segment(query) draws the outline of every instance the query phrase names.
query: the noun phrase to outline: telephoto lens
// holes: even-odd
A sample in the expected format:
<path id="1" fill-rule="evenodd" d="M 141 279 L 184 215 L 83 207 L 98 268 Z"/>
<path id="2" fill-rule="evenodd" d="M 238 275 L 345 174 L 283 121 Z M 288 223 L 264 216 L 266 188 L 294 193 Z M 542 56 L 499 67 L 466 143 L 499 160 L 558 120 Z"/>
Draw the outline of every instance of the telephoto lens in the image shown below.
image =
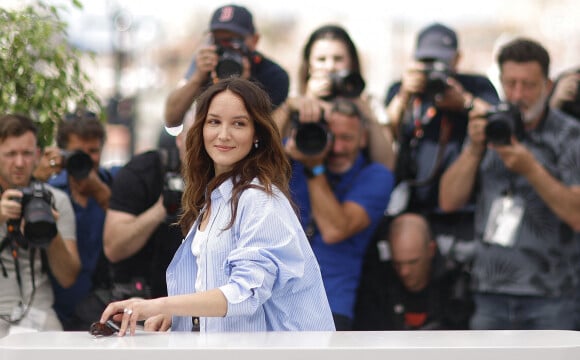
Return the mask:
<path id="1" fill-rule="evenodd" d="M 82 179 L 87 178 L 94 165 L 92 160 L 90 156 L 86 153 L 80 150 L 76 150 L 71 152 L 63 151 L 63 158 L 66 170 L 72 177 L 78 180 Z"/>
<path id="2" fill-rule="evenodd" d="M 298 150 L 304 154 L 310 156 L 319 154 L 327 147 L 328 143 L 332 141 L 332 135 L 328 129 L 327 123 L 322 115 L 318 122 L 313 122 L 301 123 L 298 118 L 299 118 L 298 112 L 291 112 L 291 121 L 295 129 L 294 139 Z"/>

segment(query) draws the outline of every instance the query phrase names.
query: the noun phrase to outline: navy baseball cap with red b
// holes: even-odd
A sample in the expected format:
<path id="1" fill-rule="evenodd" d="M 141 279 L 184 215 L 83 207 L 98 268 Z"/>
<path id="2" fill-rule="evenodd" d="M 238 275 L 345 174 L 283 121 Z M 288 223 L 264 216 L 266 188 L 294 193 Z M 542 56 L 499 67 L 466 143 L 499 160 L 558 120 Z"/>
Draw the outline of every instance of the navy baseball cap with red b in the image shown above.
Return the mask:
<path id="1" fill-rule="evenodd" d="M 219 8 L 214 12 L 210 22 L 210 31 L 221 30 L 227 30 L 244 36 L 251 35 L 255 33 L 252 14 L 244 7 L 231 4 L 230 5 L 226 5 Z"/>

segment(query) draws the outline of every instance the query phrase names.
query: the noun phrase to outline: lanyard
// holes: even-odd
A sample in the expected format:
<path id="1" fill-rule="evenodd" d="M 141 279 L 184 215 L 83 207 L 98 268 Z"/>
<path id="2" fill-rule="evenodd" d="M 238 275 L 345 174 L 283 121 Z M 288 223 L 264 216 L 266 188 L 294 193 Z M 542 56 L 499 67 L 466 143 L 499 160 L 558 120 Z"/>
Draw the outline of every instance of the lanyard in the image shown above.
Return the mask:
<path id="1" fill-rule="evenodd" d="M 416 186 L 424 186 L 431 182 L 435 177 L 441 165 L 446 146 L 451 136 L 452 128 L 452 124 L 447 115 L 443 112 L 441 119 L 440 130 L 438 142 L 438 149 L 434 166 L 432 168 L 431 172 L 427 178 L 420 180 L 411 180 L 409 185 Z M 423 126 L 429 123 L 434 118 L 437 113 L 436 107 L 432 106 L 429 107 L 421 117 L 421 113 L 422 106 L 420 97 L 416 97 L 413 101 L 413 107 L 412 111 L 414 128 L 413 133 L 413 137 L 410 141 L 410 150 L 416 155 L 416 149 L 419 143 L 419 141 L 424 135 Z"/>

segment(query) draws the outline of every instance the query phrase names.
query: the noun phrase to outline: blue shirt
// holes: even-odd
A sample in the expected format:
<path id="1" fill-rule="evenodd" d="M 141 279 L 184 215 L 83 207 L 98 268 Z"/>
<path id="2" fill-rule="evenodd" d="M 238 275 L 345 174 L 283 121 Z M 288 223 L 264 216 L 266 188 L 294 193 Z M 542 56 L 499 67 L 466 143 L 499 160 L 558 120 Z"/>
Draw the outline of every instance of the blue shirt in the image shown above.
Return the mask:
<path id="1" fill-rule="evenodd" d="M 99 258 L 103 251 L 103 230 L 105 215 L 105 211 L 102 209 L 94 198 L 89 198 L 86 207 L 81 206 L 72 200 L 68 179 L 67 171 L 63 170 L 59 174 L 48 181 L 49 184 L 64 191 L 69 197 L 72 203 L 76 221 L 76 229 L 77 247 L 81 262 L 81 269 L 75 282 L 70 288 L 62 288 L 55 279 L 51 277 L 55 299 L 54 308 L 62 322 L 67 320 L 74 312 L 76 305 L 84 298 L 88 295 L 92 288 L 93 284 L 92 280 Z M 112 175 L 102 168 L 99 168 L 99 174 L 106 183 L 112 181 Z"/>
<path id="2" fill-rule="evenodd" d="M 331 331 L 335 329 L 332 316 L 325 292 L 318 264 L 289 200 L 275 186 L 273 197 L 261 190 L 252 188 L 244 190 L 239 199 L 236 219 L 232 227 L 224 230 L 231 218 L 230 202 L 232 195 L 233 183 L 227 180 L 211 193 L 212 208 L 206 231 L 209 240 L 201 247 L 200 269 L 196 263 L 196 259 L 191 250 L 191 246 L 199 221 L 195 222 L 174 257 L 167 270 L 167 284 L 169 296 L 194 293 L 197 271 L 205 274 L 202 286 L 207 290 L 219 288 L 227 298 L 227 314 L 223 317 L 200 318 L 200 332 L 281 331 Z M 192 318 L 173 316 L 172 331 L 192 331 Z"/>
<path id="3" fill-rule="evenodd" d="M 394 176 L 387 168 L 378 163 L 368 163 L 364 156 L 360 154 L 351 169 L 343 174 L 326 173 L 327 179 L 333 188 L 333 192 L 339 202 L 343 203 L 348 201 L 357 203 L 365 209 L 372 223 L 365 229 L 340 243 L 330 244 L 325 244 L 320 233 L 317 229 L 311 238 L 311 244 L 320 266 L 329 302 L 333 313 L 353 318 L 357 290 L 359 283 L 364 255 L 367 247 L 387 205 L 394 183 Z M 311 207 L 307 183 L 301 162 L 293 162 L 293 175 L 290 185 L 293 197 L 299 207 L 301 222 L 304 228 L 308 228 L 312 224 Z"/>

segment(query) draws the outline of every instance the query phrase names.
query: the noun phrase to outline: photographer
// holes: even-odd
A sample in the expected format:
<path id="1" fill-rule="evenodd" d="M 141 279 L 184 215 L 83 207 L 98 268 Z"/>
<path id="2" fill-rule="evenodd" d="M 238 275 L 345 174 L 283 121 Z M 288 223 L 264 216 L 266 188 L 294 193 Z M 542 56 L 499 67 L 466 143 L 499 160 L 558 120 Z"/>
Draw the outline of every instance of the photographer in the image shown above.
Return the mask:
<path id="1" fill-rule="evenodd" d="M 375 106 L 373 98 L 368 94 L 364 92 L 365 82 L 362 75 L 358 53 L 354 43 L 345 29 L 336 25 L 323 25 L 314 30 L 309 37 L 303 49 L 298 79 L 299 83 L 299 95 L 289 98 L 273 116 L 281 132 L 287 136 L 293 126 L 292 122 L 293 114 L 297 112 L 301 121 L 320 118 L 321 112 L 330 110 L 332 100 L 338 97 L 346 97 L 355 103 L 368 121 L 368 144 L 364 150 L 366 156 L 373 160 L 381 163 L 391 170 L 394 165 L 394 157 L 392 139 L 389 133 L 384 133 L 378 119 L 384 115 L 380 106 Z"/>
<path id="2" fill-rule="evenodd" d="M 552 108 L 558 109 L 575 118 L 580 121 L 580 66 L 578 68 L 564 72 L 556 79 L 552 93 L 550 94 L 549 103 Z"/>
<path id="3" fill-rule="evenodd" d="M 148 151 L 134 156 L 115 176 L 109 208 L 106 215 L 104 234 L 105 254 L 112 264 L 113 272 L 112 276 L 113 286 L 110 299 L 102 304 L 101 313 L 108 302 L 136 297 L 148 299 L 167 296 L 166 269 L 183 238 L 180 228 L 175 223 L 181 209 L 181 196 L 183 189 L 183 182 L 180 188 L 175 184 L 182 180 L 180 173 L 180 167 L 185 151 L 184 139 L 194 120 L 192 116 L 184 120 L 182 132 L 176 138 L 163 132 L 160 137 L 158 150 Z"/>
<path id="4" fill-rule="evenodd" d="M 355 330 L 371 331 L 390 330 L 467 330 L 469 320 L 473 310 L 473 305 L 469 288 L 469 273 L 467 267 L 459 261 L 455 247 L 451 246 L 447 249 L 435 242 L 426 219 L 421 214 L 405 213 L 394 218 L 386 229 L 378 229 L 377 234 L 380 239 L 367 255 L 373 259 L 367 259 L 364 264 L 373 264 L 374 269 L 364 268 L 356 306 Z"/>
<path id="5" fill-rule="evenodd" d="M 512 135 L 508 143 L 497 142 L 489 136 L 489 121 L 481 117 L 470 118 L 468 129 L 469 141 L 457 159 L 442 176 L 439 201 L 443 211 L 454 211 L 464 206 L 474 191 L 478 191 L 475 221 L 475 231 L 477 243 L 472 271 L 476 310 L 470 324 L 471 329 L 486 330 L 512 329 L 517 330 L 574 329 L 574 293 L 578 283 L 578 275 L 574 268 L 579 256 L 575 238 L 580 229 L 580 125 L 572 118 L 550 108 L 547 101 L 552 85 L 549 75 L 550 57 L 545 48 L 536 41 L 518 38 L 501 47 L 497 58 L 500 71 L 500 79 L 507 102 L 516 105 L 521 115 L 509 121 L 522 123 L 523 136 Z"/>
<path id="6" fill-rule="evenodd" d="M 0 189 L 2 193 L 0 199 L 0 264 L 2 271 L 0 280 L 0 337 L 19 330 L 62 330 L 61 324 L 53 309 L 53 293 L 48 275 L 50 273 L 62 287 L 69 287 L 74 284 L 80 269 L 80 261 L 76 243 L 74 215 L 70 201 L 64 192 L 34 180 L 32 174 L 40 156 L 40 151 L 37 145 L 37 129 L 33 121 L 25 116 L 8 114 L 0 116 Z"/>
<path id="7" fill-rule="evenodd" d="M 259 82 L 269 95 L 275 109 L 286 100 L 289 89 L 289 78 L 287 72 L 276 63 L 257 50 L 257 45 L 261 35 L 255 29 L 252 15 L 245 7 L 234 5 L 225 5 L 215 10 L 211 19 L 209 29 L 210 33 L 207 39 L 199 47 L 185 77 L 167 99 L 165 110 L 165 124 L 169 127 L 176 127 L 182 123 L 186 114 L 190 109 L 196 98 L 206 87 L 220 78 L 231 76 L 238 76 Z"/>
<path id="8" fill-rule="evenodd" d="M 388 210 L 391 216 L 404 211 L 418 212 L 426 216 L 436 239 L 442 236 L 468 241 L 473 239 L 473 204 L 469 203 L 452 213 L 443 214 L 438 206 L 438 193 L 440 177 L 444 170 L 459 155 L 465 139 L 469 113 L 483 111 L 499 101 L 496 90 L 488 79 L 479 75 L 458 73 L 457 69 L 461 57 L 456 32 L 443 24 L 435 23 L 422 29 L 418 35 L 413 61 L 403 74 L 402 80 L 391 85 L 387 93 L 386 102 L 390 125 L 397 137 L 398 149 L 395 171 L 397 186 L 394 191 Z"/>
<path id="9" fill-rule="evenodd" d="M 363 256 L 372 234 L 381 216 L 392 189 L 393 179 L 392 173 L 381 164 L 369 161 L 362 153 L 367 143 L 367 131 L 364 117 L 355 104 L 349 100 L 340 98 L 334 100 L 329 111 L 324 119 L 318 119 L 319 126 L 326 122 L 330 140 L 321 152 L 312 154 L 305 154 L 298 145 L 301 141 L 300 135 L 293 130 L 294 135 L 286 140 L 285 149 L 292 160 L 292 178 L 290 184 L 291 192 L 299 209 L 301 223 L 309 239 L 320 266 L 325 287 L 337 330 L 351 330 L 356 292 L 359 282 Z M 304 119 L 311 122 L 315 119 Z"/>
<path id="10" fill-rule="evenodd" d="M 34 174 L 37 179 L 47 180 L 49 184 L 66 192 L 70 198 L 75 212 L 77 245 L 81 261 L 81 271 L 74 285 L 65 289 L 52 279 L 55 296 L 54 307 L 65 330 L 86 330 L 94 319 L 83 319 L 90 310 L 86 308 L 86 299 L 90 292 L 109 288 L 109 264 L 103 253 L 103 229 L 105 214 L 111 194 L 110 186 L 117 168 L 107 169 L 100 166 L 102 150 L 106 140 L 106 135 L 104 126 L 94 113 L 82 110 L 66 115 L 58 125 L 56 139 L 58 148 L 46 148 Z M 83 302 L 82 312 L 76 307 Z M 46 179 L 47 174 L 55 174 Z"/>

